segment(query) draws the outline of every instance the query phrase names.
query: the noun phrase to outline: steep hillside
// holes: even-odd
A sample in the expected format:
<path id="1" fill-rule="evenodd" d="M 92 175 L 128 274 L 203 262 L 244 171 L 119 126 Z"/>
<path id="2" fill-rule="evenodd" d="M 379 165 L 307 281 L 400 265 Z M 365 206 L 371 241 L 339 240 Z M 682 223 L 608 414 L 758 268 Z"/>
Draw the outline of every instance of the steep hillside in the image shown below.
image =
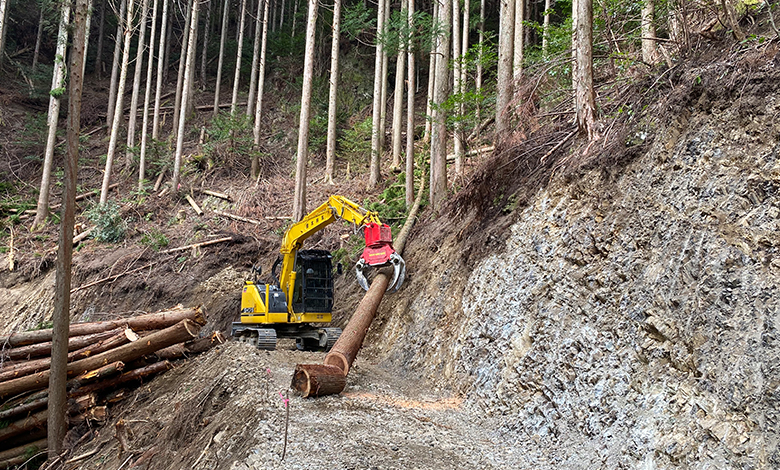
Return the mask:
<path id="1" fill-rule="evenodd" d="M 638 125 L 631 128 L 625 142 L 642 152 L 633 158 L 630 148 L 620 154 L 602 155 L 578 168 L 583 149 L 575 145 L 540 164 L 538 154 L 522 157 L 529 145 L 509 148 L 487 165 L 480 187 L 470 186 L 441 218 L 420 224 L 407 253 L 412 272 L 403 303 L 385 304 L 382 327 L 371 338 L 386 366 L 407 369 L 458 389 L 473 412 L 502 420 L 501 438 L 523 449 L 528 458 L 549 457 L 556 468 L 772 468 L 780 465 L 778 442 L 779 385 L 778 304 L 780 148 L 779 54 L 771 47 L 670 74 L 657 103 L 649 103 Z M 528 167 L 553 169 L 546 185 L 529 186 Z M 516 168 L 515 176 L 495 176 L 494 167 Z M 482 204 L 473 201 L 474 191 L 481 191 Z M 646 83 L 639 90 L 654 95 Z"/>

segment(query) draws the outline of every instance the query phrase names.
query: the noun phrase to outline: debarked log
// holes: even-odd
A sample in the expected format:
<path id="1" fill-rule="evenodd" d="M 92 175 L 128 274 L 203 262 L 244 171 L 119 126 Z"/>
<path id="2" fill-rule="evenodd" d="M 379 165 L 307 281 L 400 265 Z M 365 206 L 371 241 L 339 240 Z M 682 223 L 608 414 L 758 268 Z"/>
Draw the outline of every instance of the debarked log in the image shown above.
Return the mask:
<path id="1" fill-rule="evenodd" d="M 177 308 L 159 312 L 116 320 L 86 323 L 79 323 L 71 324 L 69 328 L 69 337 L 99 333 L 121 327 L 128 327 L 136 331 L 142 331 L 166 328 L 183 320 L 188 319 L 201 325 L 205 325 L 205 320 L 201 307 L 191 308 L 175 307 Z M 52 328 L 11 334 L 10 336 L 0 336 L 0 346 L 5 345 L 15 347 L 44 342 L 51 341 L 52 337 Z"/>
<path id="2" fill-rule="evenodd" d="M 316 364 L 297 364 L 292 381 L 292 387 L 300 393 L 304 398 L 335 394 L 339 393 L 346 387 L 346 376 L 340 368 L 332 365 Z"/>
<path id="3" fill-rule="evenodd" d="M 185 319 L 175 325 L 147 336 L 140 340 L 120 346 L 88 358 L 73 362 L 68 364 L 68 376 L 75 376 L 96 369 L 113 362 L 120 361 L 127 363 L 166 347 L 197 337 L 200 326 L 191 320 Z M 33 390 L 44 388 L 48 385 L 50 370 L 41 372 L 0 383 L 0 398 L 6 397 Z"/>

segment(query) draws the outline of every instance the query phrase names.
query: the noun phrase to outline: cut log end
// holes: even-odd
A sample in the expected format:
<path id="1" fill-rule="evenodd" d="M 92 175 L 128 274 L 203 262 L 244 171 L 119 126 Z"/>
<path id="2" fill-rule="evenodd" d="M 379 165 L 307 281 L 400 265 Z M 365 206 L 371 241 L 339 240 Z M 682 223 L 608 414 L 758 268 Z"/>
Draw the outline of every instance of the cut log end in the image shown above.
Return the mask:
<path id="1" fill-rule="evenodd" d="M 305 398 L 337 394 L 344 390 L 346 383 L 346 377 L 340 368 L 332 365 L 312 364 L 298 364 L 293 377 L 291 386 Z"/>
<path id="2" fill-rule="evenodd" d="M 348 375 L 350 368 L 350 362 L 347 357 L 339 352 L 335 351 L 330 351 L 332 352 L 328 353 L 324 361 L 324 365 L 333 366 L 339 368 L 344 376 Z"/>

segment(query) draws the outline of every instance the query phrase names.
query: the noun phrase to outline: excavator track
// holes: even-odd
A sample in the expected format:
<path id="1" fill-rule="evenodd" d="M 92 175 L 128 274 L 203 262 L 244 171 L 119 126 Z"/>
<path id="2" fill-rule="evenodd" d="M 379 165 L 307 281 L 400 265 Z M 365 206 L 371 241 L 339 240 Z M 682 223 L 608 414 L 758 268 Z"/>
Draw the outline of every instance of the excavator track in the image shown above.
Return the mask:
<path id="1" fill-rule="evenodd" d="M 250 344 L 262 350 L 275 350 L 277 342 L 277 335 L 275 330 L 270 328 L 244 328 L 237 331 L 234 327 L 233 335 L 238 341 Z"/>

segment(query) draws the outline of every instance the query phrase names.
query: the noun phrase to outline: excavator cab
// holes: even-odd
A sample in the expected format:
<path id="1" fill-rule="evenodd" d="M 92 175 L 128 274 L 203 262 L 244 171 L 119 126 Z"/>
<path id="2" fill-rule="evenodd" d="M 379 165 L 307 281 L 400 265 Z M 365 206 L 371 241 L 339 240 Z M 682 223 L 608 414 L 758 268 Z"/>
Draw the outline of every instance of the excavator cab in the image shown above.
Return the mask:
<path id="1" fill-rule="evenodd" d="M 295 270 L 296 274 L 293 296 L 292 308 L 295 313 L 332 313 L 333 302 L 332 255 L 327 250 L 300 250 L 297 255 Z"/>

